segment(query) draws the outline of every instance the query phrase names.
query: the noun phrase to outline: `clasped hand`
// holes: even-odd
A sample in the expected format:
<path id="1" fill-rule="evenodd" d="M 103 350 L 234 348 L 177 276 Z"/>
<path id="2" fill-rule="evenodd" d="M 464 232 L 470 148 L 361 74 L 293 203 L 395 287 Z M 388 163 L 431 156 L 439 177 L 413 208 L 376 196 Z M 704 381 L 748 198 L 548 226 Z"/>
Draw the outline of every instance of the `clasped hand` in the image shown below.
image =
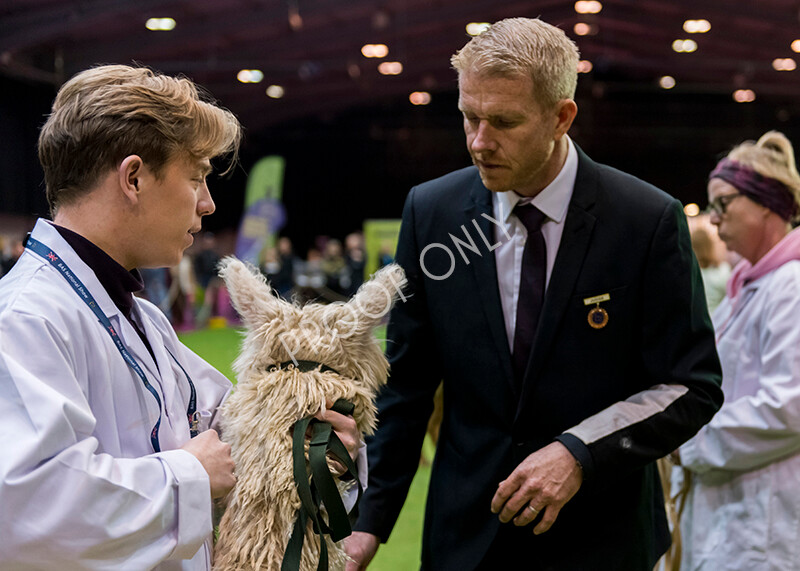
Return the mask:
<path id="1" fill-rule="evenodd" d="M 347 450 L 352 460 L 356 460 L 361 442 L 361 436 L 353 417 L 341 414 L 331 410 L 333 402 L 327 401 L 325 410 L 320 411 L 313 416 L 319 420 L 330 423 L 334 431 Z M 344 474 L 348 469 L 334 457 L 328 455 L 329 463 L 337 476 Z"/>
<path id="2" fill-rule="evenodd" d="M 220 440 L 216 430 L 207 430 L 187 442 L 182 449 L 192 454 L 198 459 L 209 476 L 211 498 L 221 498 L 228 494 L 237 482 L 234 462 L 231 456 L 231 449 L 230 445 Z M 328 409 L 319 412 L 314 416 L 322 421 L 329 422 L 353 460 L 357 457 L 360 444 L 360 433 L 353 418 L 329 410 L 333 403 L 329 401 L 326 405 Z M 345 466 L 335 459 L 330 459 L 334 469 L 338 476 L 346 472 Z"/>

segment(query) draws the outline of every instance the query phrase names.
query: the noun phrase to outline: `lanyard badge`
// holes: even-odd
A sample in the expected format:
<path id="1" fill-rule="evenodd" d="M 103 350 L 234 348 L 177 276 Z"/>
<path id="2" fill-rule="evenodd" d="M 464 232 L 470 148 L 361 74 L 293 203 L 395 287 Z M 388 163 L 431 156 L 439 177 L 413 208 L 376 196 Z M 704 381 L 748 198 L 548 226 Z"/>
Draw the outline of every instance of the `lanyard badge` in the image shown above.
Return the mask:
<path id="1" fill-rule="evenodd" d="M 146 389 L 152 394 L 157 403 L 159 411 L 158 419 L 150 432 L 150 440 L 155 452 L 161 452 L 158 436 L 161 418 L 162 403 L 157 391 L 149 382 L 144 372 L 138 363 L 123 344 L 109 319 L 102 311 L 97 303 L 88 290 L 67 265 L 52 249 L 30 236 L 27 240 L 26 247 L 36 253 L 58 270 L 73 289 L 84 302 L 93 312 L 114 343 L 123 358 L 129 366 L 137 375 Z M 170 355 L 182 370 L 190 385 L 191 395 L 187 415 L 189 419 L 191 437 L 196 436 L 199 415 L 196 411 L 196 392 L 193 384 L 189 376 L 171 352 L 167 349 Z"/>

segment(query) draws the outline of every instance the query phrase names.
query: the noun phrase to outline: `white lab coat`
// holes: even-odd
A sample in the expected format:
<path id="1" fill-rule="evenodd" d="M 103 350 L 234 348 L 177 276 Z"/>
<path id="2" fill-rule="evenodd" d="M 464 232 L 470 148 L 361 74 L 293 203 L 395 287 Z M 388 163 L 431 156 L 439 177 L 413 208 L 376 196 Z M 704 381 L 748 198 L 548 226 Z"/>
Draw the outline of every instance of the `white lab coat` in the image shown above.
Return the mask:
<path id="1" fill-rule="evenodd" d="M 95 276 L 51 225 L 40 219 L 32 236 L 55 251 L 90 291 L 161 398 L 160 453 L 153 452 L 149 433 L 160 415 L 156 400 L 124 360 L 99 321 L 58 271 L 32 251 L 26 250 L 12 271 L 0 281 L 0 515 L 0 569 L 119 570 L 207 570 L 210 566 L 211 502 L 208 476 L 199 461 L 190 453 L 177 449 L 190 439 L 186 414 L 190 391 L 186 377 L 165 350 L 170 350 L 193 380 L 197 393 L 197 410 L 203 412 L 206 428 L 232 384 L 220 373 L 180 343 L 165 316 L 151 303 L 136 299 L 133 316 L 142 326 L 156 356 L 156 364 L 130 323 L 121 314 Z"/>
<path id="2" fill-rule="evenodd" d="M 680 449 L 681 463 L 692 472 L 693 483 L 681 524 L 683 547 L 682 571 L 764 570 L 785 571 L 800 568 L 800 262 L 795 259 L 743 287 L 739 309 L 733 312 L 730 300 L 726 297 L 713 315 L 723 373 L 724 405 L 708 425 Z"/>

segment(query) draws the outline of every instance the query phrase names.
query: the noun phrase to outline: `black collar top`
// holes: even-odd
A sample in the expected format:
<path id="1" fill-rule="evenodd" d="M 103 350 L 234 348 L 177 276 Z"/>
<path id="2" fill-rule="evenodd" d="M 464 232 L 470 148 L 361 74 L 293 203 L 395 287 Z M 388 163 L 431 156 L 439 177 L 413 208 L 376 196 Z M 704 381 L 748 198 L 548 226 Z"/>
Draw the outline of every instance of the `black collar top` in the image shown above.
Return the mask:
<path id="1" fill-rule="evenodd" d="M 66 228 L 53 224 L 57 231 L 94 273 L 112 300 L 130 322 L 134 302 L 132 293 L 144 290 L 144 282 L 138 270 L 128 271 L 100 248 L 84 237 Z"/>

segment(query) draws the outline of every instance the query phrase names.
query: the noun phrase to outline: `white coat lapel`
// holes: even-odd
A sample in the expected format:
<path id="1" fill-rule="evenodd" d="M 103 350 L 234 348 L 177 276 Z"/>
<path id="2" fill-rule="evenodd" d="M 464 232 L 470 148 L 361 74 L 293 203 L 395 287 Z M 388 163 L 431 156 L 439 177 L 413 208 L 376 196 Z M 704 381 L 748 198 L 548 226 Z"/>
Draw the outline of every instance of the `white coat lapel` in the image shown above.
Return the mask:
<path id="1" fill-rule="evenodd" d="M 166 348 L 172 345 L 171 340 L 164 337 L 159 329 L 147 315 L 140 308 L 138 304 L 134 304 L 135 319 L 140 323 L 155 355 L 158 375 L 155 381 L 161 394 L 165 413 L 162 419 L 161 440 L 164 449 L 179 447 L 189 437 L 189 426 L 186 414 L 188 399 L 181 393 L 181 387 L 186 385 L 188 390 L 188 382 L 180 368 Z M 146 348 L 136 332 L 133 332 L 142 350 L 148 353 L 149 362 L 153 362 Z"/>
<path id="2" fill-rule="evenodd" d="M 56 255 L 60 257 L 89 291 L 105 315 L 110 318 L 119 314 L 119 310 L 113 302 L 93 272 L 61 236 L 57 230 L 47 221 L 39 220 L 32 233 L 32 237 L 38 240 L 53 250 Z M 60 277 L 66 288 L 70 287 L 64 278 Z M 92 312 L 88 306 L 84 310 Z M 76 299 L 80 299 L 79 295 L 75 293 Z M 98 322 L 98 328 L 102 326 Z"/>
<path id="3" fill-rule="evenodd" d="M 89 291 L 100 309 L 116 329 L 124 346 L 137 361 L 163 403 L 164 397 L 158 368 L 138 335 L 108 294 L 94 273 L 61 236 L 55 228 L 47 221 L 39 219 L 32 233 L 33 237 L 47 246 L 68 265 L 73 273 Z M 143 385 L 139 377 L 131 367 L 126 365 L 130 374 L 130 382 L 135 384 L 146 404 L 150 426 L 155 424 L 162 412 L 156 400 Z M 102 337 L 107 339 L 106 349 L 108 353 L 108 358 L 124 360 L 110 336 L 107 334 Z M 80 296 L 74 292 L 79 310 L 93 313 L 90 308 L 80 301 Z M 66 280 L 60 275 L 57 280 L 63 281 L 64 288 L 71 288 Z M 92 315 L 99 329 L 104 327 L 92 313 Z M 119 382 L 117 379 L 110 382 Z"/>

